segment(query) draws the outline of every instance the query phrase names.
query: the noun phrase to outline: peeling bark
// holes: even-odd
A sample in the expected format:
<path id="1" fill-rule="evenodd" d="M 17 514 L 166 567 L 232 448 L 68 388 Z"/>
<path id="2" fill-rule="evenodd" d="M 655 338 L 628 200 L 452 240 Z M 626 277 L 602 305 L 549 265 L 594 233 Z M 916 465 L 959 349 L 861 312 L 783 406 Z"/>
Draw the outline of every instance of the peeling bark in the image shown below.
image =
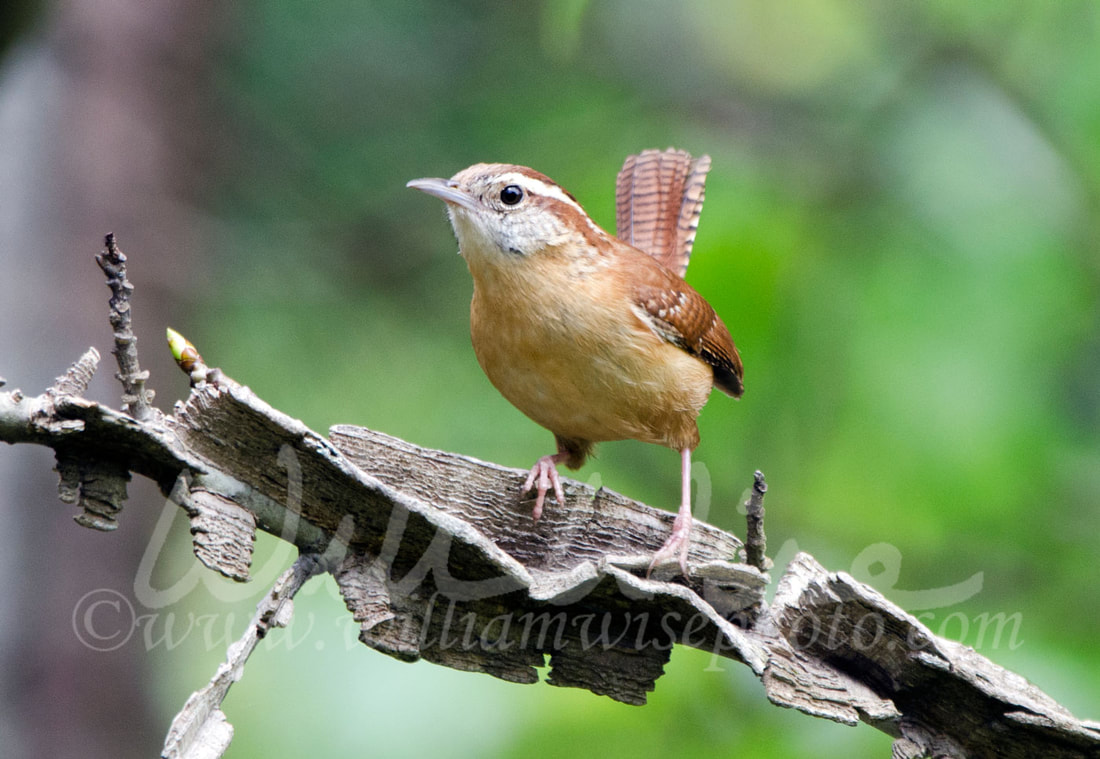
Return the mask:
<path id="1" fill-rule="evenodd" d="M 544 665 L 550 685 L 583 688 L 630 704 L 642 704 L 664 670 L 672 645 L 687 645 L 742 662 L 761 678 L 771 702 L 846 724 L 867 723 L 895 737 L 894 757 L 1100 757 L 1100 724 L 1080 721 L 1034 686 L 961 645 L 939 637 L 880 594 L 843 573 L 829 573 L 807 554 L 799 554 L 785 571 L 772 604 L 765 602 L 766 574 L 746 562 L 746 547 L 734 536 L 700 522 L 691 534 L 690 577 L 644 576 L 649 558 L 666 536 L 673 516 L 607 490 L 566 482 L 569 509 L 550 509 L 537 524 L 531 521 L 529 500 L 518 495 L 525 472 L 418 446 L 361 427 L 337 426 L 326 439 L 224 377 L 219 384 L 201 383 L 171 415 L 151 414 L 143 421 L 78 396 L 88 359 L 39 397 L 0 391 L 0 441 L 46 445 L 57 451 L 63 499 L 88 492 L 92 472 L 123 481 L 132 471 L 152 479 L 191 515 L 196 554 L 204 564 L 237 580 L 246 580 L 256 527 L 296 544 L 318 567 L 332 571 L 365 645 L 404 661 L 422 660 L 520 683 L 536 683 Z M 194 695 L 174 726 L 164 756 L 218 756 L 233 733 L 218 707 L 231 679 L 221 669 L 209 687 Z M 762 488 L 756 488 L 752 560 L 763 566 Z M 247 636 L 265 635 L 271 621 L 260 612 Z M 243 660 L 237 643 L 226 666 L 238 676 Z M 286 595 L 283 577 L 273 597 Z"/>

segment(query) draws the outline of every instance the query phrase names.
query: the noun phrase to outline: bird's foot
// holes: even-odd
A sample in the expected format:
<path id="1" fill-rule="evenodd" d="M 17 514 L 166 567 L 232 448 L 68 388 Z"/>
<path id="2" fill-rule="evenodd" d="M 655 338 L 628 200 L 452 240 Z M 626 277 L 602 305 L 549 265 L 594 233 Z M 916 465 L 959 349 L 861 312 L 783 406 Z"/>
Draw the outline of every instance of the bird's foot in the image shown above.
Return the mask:
<path id="1" fill-rule="evenodd" d="M 532 512 L 532 519 L 537 522 L 541 516 L 545 497 L 551 486 L 559 504 L 564 506 L 565 500 L 562 485 L 555 465 L 562 459 L 563 454 L 547 455 L 540 458 L 531 469 L 529 474 L 521 490 L 522 495 L 537 487 L 537 493 L 536 502 Z"/>
<path id="2" fill-rule="evenodd" d="M 655 554 L 646 573 L 647 580 L 655 567 L 672 559 L 677 559 L 682 574 L 685 579 L 689 576 L 687 564 L 687 559 L 692 521 L 690 513 L 680 512 L 674 521 L 672 533 L 668 539 Z"/>

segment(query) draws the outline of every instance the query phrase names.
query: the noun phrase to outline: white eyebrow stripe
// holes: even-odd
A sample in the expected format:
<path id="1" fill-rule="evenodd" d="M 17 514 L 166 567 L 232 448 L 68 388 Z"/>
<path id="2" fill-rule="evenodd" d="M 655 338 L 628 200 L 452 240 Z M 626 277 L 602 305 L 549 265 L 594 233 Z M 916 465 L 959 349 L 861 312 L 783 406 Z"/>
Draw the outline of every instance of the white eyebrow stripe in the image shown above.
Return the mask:
<path id="1" fill-rule="evenodd" d="M 599 228 L 579 203 L 559 186 L 518 172 L 506 172 L 500 175 L 500 180 L 506 184 L 515 184 L 528 189 L 540 195 L 558 200 L 567 204 L 579 211 L 589 228 L 600 233 Z"/>
<path id="2" fill-rule="evenodd" d="M 516 184 L 530 189 L 538 194 L 556 199 L 567 203 L 583 213 L 583 209 L 578 203 L 556 184 L 550 184 L 527 175 L 516 172 L 508 172 L 500 175 L 500 181 L 507 184 Z"/>

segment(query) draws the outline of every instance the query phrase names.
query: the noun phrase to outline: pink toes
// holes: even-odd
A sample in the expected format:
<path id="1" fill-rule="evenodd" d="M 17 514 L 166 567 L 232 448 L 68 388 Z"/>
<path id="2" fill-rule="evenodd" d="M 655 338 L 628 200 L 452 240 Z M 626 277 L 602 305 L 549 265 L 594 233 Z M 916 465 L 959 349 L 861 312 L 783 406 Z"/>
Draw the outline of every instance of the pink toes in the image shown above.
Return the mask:
<path id="1" fill-rule="evenodd" d="M 544 456 L 538 460 L 532 468 L 521 490 L 522 495 L 537 487 L 537 493 L 536 502 L 532 512 L 533 520 L 537 522 L 541 516 L 546 494 L 552 487 L 559 504 L 564 505 L 565 499 L 560 479 L 556 467 L 560 454 Z"/>

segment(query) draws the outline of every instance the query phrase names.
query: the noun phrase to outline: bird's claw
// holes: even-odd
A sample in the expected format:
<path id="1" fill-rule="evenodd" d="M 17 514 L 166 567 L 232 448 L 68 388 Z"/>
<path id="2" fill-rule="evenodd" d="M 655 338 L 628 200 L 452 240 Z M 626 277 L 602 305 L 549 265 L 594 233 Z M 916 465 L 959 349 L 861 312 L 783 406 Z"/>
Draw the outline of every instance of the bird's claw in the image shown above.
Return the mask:
<path id="1" fill-rule="evenodd" d="M 690 543 L 690 534 L 691 524 L 690 520 L 683 520 L 679 514 L 674 523 L 672 533 L 668 539 L 654 555 L 646 572 L 646 578 L 648 579 L 656 566 L 675 558 L 678 562 L 682 575 L 685 579 L 689 577 L 687 562 L 688 550 Z"/>
<path id="2" fill-rule="evenodd" d="M 548 491 L 552 487 L 559 504 L 563 505 L 565 501 L 563 489 L 556 467 L 556 456 L 548 455 L 540 458 L 531 469 L 529 474 L 522 487 L 521 494 L 525 494 L 537 486 L 537 497 L 532 513 L 533 520 L 537 522 L 541 516 L 546 495 Z"/>

